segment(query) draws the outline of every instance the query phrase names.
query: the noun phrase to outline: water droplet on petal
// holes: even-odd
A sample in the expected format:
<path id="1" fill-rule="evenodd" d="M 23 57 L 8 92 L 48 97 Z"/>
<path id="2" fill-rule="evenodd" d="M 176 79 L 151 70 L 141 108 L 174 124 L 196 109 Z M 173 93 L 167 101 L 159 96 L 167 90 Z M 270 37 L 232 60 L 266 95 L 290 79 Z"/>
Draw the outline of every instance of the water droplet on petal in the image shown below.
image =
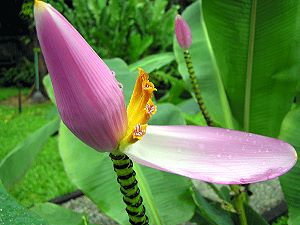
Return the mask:
<path id="1" fill-rule="evenodd" d="M 123 84 L 122 84 L 118 82 L 118 85 L 120 89 L 123 89 Z"/>
<path id="2" fill-rule="evenodd" d="M 221 158 L 221 154 L 219 154 L 218 153 L 217 158 Z"/>

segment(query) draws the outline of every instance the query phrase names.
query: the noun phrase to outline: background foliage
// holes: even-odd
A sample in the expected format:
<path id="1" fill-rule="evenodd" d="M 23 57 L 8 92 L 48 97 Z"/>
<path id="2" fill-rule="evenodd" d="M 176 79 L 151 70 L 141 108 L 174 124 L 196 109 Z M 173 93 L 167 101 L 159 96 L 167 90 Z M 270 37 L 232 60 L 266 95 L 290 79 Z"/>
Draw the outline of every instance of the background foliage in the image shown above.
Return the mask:
<path id="1" fill-rule="evenodd" d="M 174 5 L 169 5 L 167 0 L 142 1 L 138 0 L 125 1 L 119 0 L 102 1 L 94 0 L 86 1 L 84 0 L 72 0 L 72 8 L 62 1 L 52 1 L 53 5 L 63 13 L 68 19 L 79 31 L 88 42 L 99 55 L 104 58 L 119 57 L 123 59 L 129 64 L 147 55 L 171 50 L 174 25 L 174 19 L 177 12 L 178 6 Z"/>

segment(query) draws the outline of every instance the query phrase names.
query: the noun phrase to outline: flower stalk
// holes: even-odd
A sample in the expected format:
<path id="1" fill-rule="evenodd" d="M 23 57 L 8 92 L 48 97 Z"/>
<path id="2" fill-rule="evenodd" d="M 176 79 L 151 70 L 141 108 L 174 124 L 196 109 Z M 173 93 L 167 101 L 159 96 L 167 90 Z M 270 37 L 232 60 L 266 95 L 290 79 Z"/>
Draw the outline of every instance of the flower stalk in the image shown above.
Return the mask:
<path id="1" fill-rule="evenodd" d="M 242 186 L 238 185 L 230 185 L 230 187 L 233 193 L 233 203 L 236 210 L 238 214 L 240 225 L 248 225 L 247 220 L 244 205 L 244 203 L 246 199 L 246 193 L 242 190 Z"/>
<path id="2" fill-rule="evenodd" d="M 136 225 L 148 225 L 149 223 L 148 217 L 146 216 L 146 212 L 145 207 L 143 204 L 143 200 L 140 194 L 140 190 L 138 186 L 138 183 L 135 176 L 136 173 L 133 169 L 133 162 L 123 153 L 119 152 L 117 153 L 110 153 L 109 155 L 113 163 L 114 170 L 117 175 L 117 181 L 120 185 L 120 190 L 123 195 L 123 200 L 126 205 L 126 211 L 129 217 L 129 223 Z"/>
<path id="3" fill-rule="evenodd" d="M 203 98 L 202 99 L 200 88 L 198 83 L 197 80 L 192 62 L 191 56 L 188 50 L 186 50 L 188 49 L 184 50 L 184 57 L 185 61 L 188 71 L 189 75 L 193 90 L 195 94 L 196 99 L 200 110 L 208 126 L 214 126 L 214 124 L 205 106 L 205 104 Z"/>

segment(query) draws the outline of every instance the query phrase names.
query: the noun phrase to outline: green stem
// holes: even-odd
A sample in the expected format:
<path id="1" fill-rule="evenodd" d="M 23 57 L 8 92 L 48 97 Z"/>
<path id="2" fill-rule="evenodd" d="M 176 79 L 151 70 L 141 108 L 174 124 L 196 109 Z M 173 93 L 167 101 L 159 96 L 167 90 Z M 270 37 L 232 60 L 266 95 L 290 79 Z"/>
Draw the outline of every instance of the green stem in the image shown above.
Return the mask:
<path id="1" fill-rule="evenodd" d="M 193 90 L 199 107 L 202 114 L 205 119 L 208 126 L 212 126 L 214 125 L 212 120 L 209 115 L 207 111 L 203 100 L 201 95 L 200 88 L 198 84 L 194 69 L 192 62 L 191 56 L 188 50 L 185 50 L 184 53 L 184 57 L 187 67 Z"/>
<path id="2" fill-rule="evenodd" d="M 148 218 L 145 213 L 145 208 L 143 204 L 143 200 L 140 194 L 140 190 L 137 184 L 138 183 L 135 177 L 136 173 L 133 169 L 133 164 L 131 160 L 123 153 L 119 152 L 109 153 L 109 155 L 113 163 L 114 170 L 117 175 L 117 180 L 120 185 L 120 190 L 123 195 L 123 200 L 126 205 L 126 211 L 129 217 L 129 223 L 136 225 L 148 225 L 149 223 Z"/>
<path id="3" fill-rule="evenodd" d="M 239 217 L 240 225 L 248 225 L 244 207 L 245 198 L 246 198 L 245 194 L 246 194 L 245 192 L 241 190 L 241 186 L 239 185 L 230 185 L 231 190 L 234 192 L 233 199 L 233 203 L 237 212 Z"/>

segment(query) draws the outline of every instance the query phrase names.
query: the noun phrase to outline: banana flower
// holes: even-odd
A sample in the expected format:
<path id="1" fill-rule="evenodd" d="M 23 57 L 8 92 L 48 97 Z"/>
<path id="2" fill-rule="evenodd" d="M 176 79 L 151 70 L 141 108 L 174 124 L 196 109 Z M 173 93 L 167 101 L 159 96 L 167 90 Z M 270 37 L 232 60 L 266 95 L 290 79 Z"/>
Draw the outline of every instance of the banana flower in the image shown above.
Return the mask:
<path id="1" fill-rule="evenodd" d="M 123 94 L 114 74 L 70 23 L 56 10 L 51 5 L 36 0 L 34 13 L 38 37 L 46 63 L 53 85 L 58 109 L 62 120 L 65 124 L 77 137 L 90 146 L 100 152 L 108 152 L 121 151 L 135 162 L 157 169 L 204 181 L 225 184 L 240 184 L 258 182 L 278 177 L 292 168 L 297 159 L 296 151 L 291 145 L 279 140 L 254 134 L 220 128 L 191 126 L 155 126 L 147 125 L 148 120 L 156 113 L 156 107 L 151 99 L 155 87 L 149 80 L 148 74 L 140 69 L 129 105 L 126 110 Z M 189 43 L 189 38 L 182 42 L 186 48 Z"/>

